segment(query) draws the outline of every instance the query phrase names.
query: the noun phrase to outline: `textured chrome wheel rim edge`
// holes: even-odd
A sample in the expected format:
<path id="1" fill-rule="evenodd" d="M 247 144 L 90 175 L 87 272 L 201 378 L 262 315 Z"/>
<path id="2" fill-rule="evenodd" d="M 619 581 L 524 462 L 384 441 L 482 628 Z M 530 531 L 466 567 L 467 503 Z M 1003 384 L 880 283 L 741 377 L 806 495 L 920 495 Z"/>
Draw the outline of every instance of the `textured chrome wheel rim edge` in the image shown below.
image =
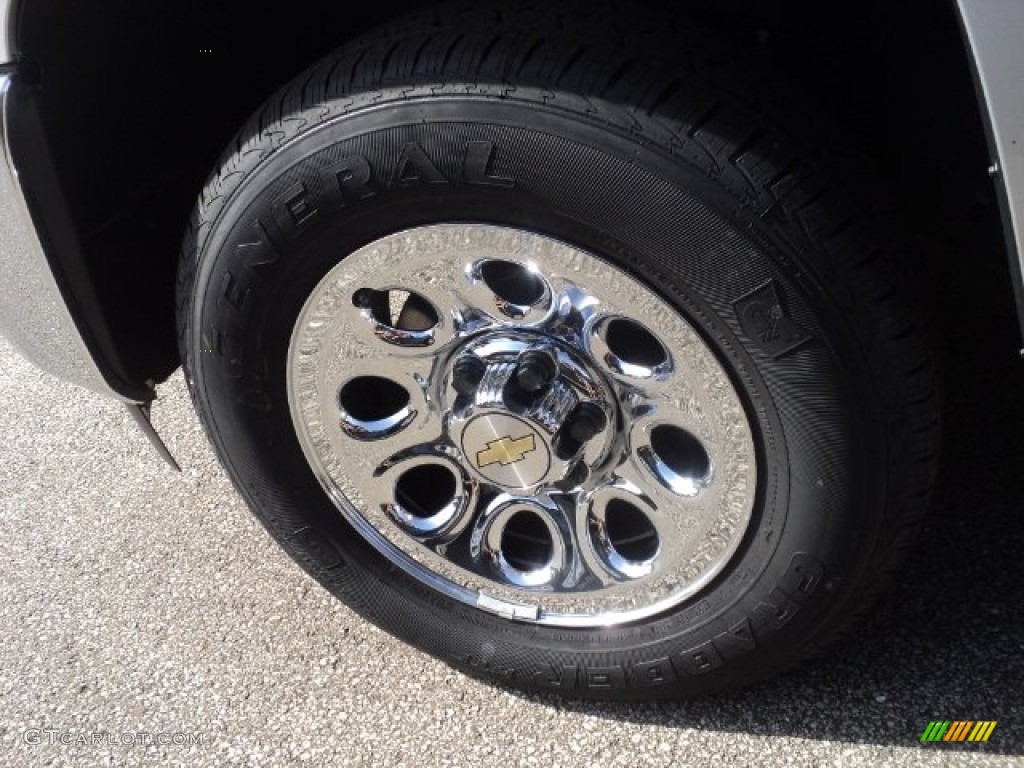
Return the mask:
<path id="1" fill-rule="evenodd" d="M 287 360 L 287 388 L 293 424 L 309 465 L 346 520 L 386 558 L 428 586 L 464 603 L 505 616 L 556 626 L 607 626 L 657 615 L 694 596 L 725 567 L 735 553 L 751 520 L 757 475 L 753 435 L 740 399 L 713 352 L 675 310 L 642 284 L 597 257 L 556 240 L 514 228 L 475 224 L 438 224 L 395 233 L 349 254 L 323 278 L 305 302 L 293 332 Z M 519 382 L 537 385 L 525 362 L 527 353 L 551 359 L 557 374 L 535 394 Z M 420 311 L 411 325 L 381 303 L 387 291 L 391 297 L 418 296 Z M 579 427 L 585 409 L 602 412 L 589 428 Z M 419 504 L 408 489 L 421 489 L 433 506 Z M 571 436 L 595 433 L 582 443 Z"/>

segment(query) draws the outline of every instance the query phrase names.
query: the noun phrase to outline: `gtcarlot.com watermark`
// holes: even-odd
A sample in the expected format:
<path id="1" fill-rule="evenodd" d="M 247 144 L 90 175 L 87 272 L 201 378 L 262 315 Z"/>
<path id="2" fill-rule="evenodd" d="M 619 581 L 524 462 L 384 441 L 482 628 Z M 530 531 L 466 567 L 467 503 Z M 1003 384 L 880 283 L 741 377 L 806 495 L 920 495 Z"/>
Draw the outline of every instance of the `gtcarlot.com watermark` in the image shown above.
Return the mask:
<path id="1" fill-rule="evenodd" d="M 23 732 L 23 741 L 29 745 L 58 745 L 97 746 L 194 746 L 203 744 L 205 734 L 198 732 L 151 732 L 143 731 L 133 732 L 129 731 L 119 732 L 78 732 L 44 728 L 42 729 L 29 729 Z"/>

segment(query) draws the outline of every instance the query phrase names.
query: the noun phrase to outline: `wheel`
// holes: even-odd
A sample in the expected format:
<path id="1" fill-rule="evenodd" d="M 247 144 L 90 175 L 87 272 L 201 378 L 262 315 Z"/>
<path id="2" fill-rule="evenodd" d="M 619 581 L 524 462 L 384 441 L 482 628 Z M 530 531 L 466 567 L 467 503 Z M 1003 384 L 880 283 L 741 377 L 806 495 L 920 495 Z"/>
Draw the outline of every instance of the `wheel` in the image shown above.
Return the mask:
<path id="1" fill-rule="evenodd" d="M 471 7 L 453 17 L 424 15 L 351 44 L 294 81 L 249 122 L 203 191 L 185 243 L 179 282 L 181 352 L 196 408 L 229 475 L 267 529 L 307 571 L 363 617 L 462 670 L 518 687 L 606 698 L 654 698 L 708 692 L 770 675 L 817 651 L 862 612 L 896 566 L 928 504 L 937 448 L 936 375 L 889 231 L 824 145 L 806 140 L 807 125 L 821 125 L 803 104 L 778 117 L 769 104 L 788 98 L 786 87 L 747 72 L 700 30 L 684 29 L 684 58 L 658 54 L 662 33 L 620 29 L 592 9 L 569 25 L 552 12 L 525 6 L 503 15 Z"/>

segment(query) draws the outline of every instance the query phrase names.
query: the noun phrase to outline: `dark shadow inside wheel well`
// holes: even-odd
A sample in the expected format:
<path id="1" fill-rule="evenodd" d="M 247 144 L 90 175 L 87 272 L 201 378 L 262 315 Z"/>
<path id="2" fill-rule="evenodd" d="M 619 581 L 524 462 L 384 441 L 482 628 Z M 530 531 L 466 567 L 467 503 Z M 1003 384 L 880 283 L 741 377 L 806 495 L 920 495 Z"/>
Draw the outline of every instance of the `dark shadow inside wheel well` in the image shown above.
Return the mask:
<path id="1" fill-rule="evenodd" d="M 180 242 L 192 205 L 225 146 L 244 121 L 276 89 L 322 55 L 374 25 L 420 6 L 414 2 L 350 3 L 297 0 L 288 4 L 213 0 L 95 0 L 73 3 L 62 0 L 26 0 L 22 5 L 18 43 L 23 58 L 40 66 L 40 109 L 62 188 L 114 341 L 135 381 L 161 380 L 178 365 L 174 324 L 174 280 Z M 1002 256 L 999 222 L 986 169 L 988 161 L 975 98 L 952 4 L 921 0 L 834 3 L 749 0 L 696 0 L 666 5 L 666 13 L 686 13 L 734 38 L 740 45 L 801 81 L 823 108 L 868 146 L 904 213 L 918 231 L 972 250 Z M 633 4 L 623 2 L 620 13 L 628 20 Z"/>

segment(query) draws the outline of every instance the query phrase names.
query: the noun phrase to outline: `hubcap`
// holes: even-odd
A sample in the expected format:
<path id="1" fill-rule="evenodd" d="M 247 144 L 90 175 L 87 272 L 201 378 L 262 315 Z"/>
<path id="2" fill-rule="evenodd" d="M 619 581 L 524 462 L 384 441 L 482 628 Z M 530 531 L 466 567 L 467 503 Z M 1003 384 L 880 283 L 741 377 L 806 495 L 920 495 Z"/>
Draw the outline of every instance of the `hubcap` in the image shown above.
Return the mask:
<path id="1" fill-rule="evenodd" d="M 289 350 L 288 389 L 293 422 L 309 464 L 348 522 L 390 561 L 433 588 L 476 607 L 520 620 L 567 626 L 609 625 L 655 615 L 691 597 L 719 573 L 736 550 L 752 516 L 757 473 L 752 433 L 738 394 L 714 354 L 682 317 L 648 288 L 597 257 L 555 240 L 517 229 L 475 224 L 444 224 L 394 233 L 347 256 L 316 286 L 300 313 Z"/>

